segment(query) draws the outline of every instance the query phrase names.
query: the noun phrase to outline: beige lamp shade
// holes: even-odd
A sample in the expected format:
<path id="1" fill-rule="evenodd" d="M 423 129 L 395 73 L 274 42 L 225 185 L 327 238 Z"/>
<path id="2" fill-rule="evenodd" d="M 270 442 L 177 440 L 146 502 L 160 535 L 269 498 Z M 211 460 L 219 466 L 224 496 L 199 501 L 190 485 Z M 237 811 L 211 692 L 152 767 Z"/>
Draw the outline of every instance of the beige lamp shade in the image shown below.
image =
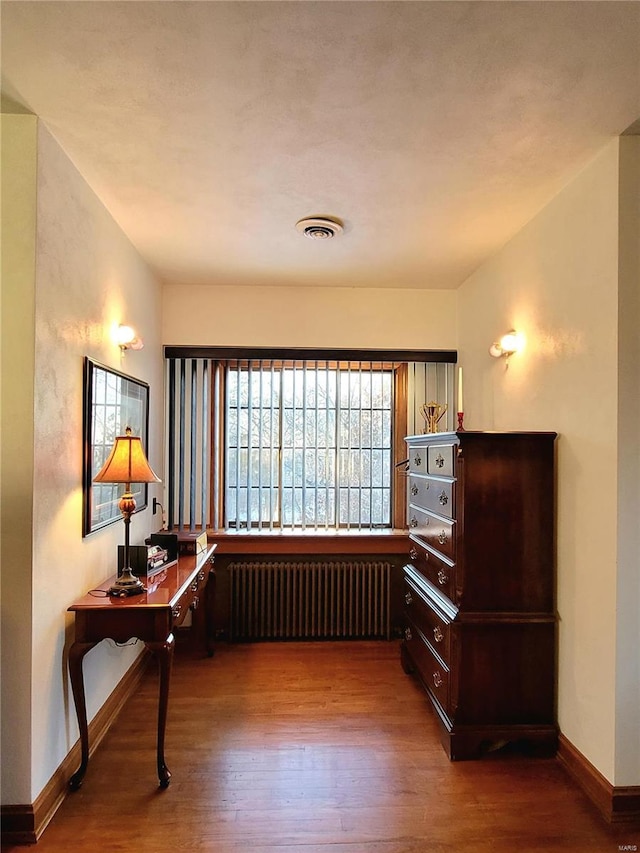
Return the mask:
<path id="1" fill-rule="evenodd" d="M 162 482 L 150 466 L 143 449 L 140 437 L 132 435 L 130 427 L 126 427 L 126 435 L 116 437 L 114 445 L 108 458 L 99 472 L 94 478 L 94 482 L 103 483 L 141 483 Z"/>

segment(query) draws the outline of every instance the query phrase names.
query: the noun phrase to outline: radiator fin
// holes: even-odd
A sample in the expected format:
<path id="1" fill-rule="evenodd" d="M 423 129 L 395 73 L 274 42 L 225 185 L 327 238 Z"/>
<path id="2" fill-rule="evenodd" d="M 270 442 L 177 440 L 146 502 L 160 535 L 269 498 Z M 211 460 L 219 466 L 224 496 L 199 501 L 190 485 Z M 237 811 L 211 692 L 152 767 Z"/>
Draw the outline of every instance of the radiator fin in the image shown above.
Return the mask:
<path id="1" fill-rule="evenodd" d="M 390 588 L 391 565 L 387 562 L 362 561 L 308 562 L 251 562 L 232 562 L 229 567 L 231 583 L 231 639 L 235 641 L 327 639 L 390 639 Z"/>

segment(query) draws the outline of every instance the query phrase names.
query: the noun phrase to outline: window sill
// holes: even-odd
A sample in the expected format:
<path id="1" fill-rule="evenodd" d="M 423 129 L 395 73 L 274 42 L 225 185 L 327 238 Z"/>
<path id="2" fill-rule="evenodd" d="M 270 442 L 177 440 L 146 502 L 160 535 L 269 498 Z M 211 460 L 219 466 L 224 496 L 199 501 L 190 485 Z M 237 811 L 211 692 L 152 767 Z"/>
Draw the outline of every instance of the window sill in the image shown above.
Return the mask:
<path id="1" fill-rule="evenodd" d="M 208 530 L 208 542 L 217 544 L 216 555 L 253 554 L 405 554 L 407 546 L 407 531 L 401 529 L 359 530 L 314 530 L 302 531 L 258 530 L 254 531 L 216 530 Z M 194 534 L 189 531 L 176 531 L 181 538 L 192 538 Z"/>

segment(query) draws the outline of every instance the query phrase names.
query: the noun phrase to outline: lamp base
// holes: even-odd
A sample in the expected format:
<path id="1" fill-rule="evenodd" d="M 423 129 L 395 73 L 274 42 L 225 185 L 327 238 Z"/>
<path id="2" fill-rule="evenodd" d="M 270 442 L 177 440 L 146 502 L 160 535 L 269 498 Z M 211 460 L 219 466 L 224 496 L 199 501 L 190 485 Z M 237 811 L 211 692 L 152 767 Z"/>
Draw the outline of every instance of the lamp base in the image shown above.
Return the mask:
<path id="1" fill-rule="evenodd" d="M 135 595 L 142 594 L 146 589 L 142 581 L 133 575 L 130 568 L 125 568 L 122 573 L 115 582 L 109 589 L 109 595 L 116 597 L 127 597 Z"/>

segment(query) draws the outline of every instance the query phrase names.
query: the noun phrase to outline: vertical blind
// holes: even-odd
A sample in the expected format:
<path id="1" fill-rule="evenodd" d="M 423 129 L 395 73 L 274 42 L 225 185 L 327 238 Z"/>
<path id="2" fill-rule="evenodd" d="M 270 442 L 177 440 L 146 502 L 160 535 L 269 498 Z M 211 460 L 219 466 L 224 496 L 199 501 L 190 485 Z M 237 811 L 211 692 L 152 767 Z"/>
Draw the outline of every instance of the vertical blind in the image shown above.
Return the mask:
<path id="1" fill-rule="evenodd" d="M 394 362 L 282 359 L 166 358 L 167 512 L 169 527 L 181 529 L 351 529 L 393 527 L 393 471 L 402 443 L 396 433 L 398 375 L 401 371 L 404 383 L 402 421 L 404 434 L 422 433 L 426 426 L 420 410 L 423 403 L 433 400 L 449 407 L 439 429 L 453 429 L 453 363 L 443 362 Z"/>

